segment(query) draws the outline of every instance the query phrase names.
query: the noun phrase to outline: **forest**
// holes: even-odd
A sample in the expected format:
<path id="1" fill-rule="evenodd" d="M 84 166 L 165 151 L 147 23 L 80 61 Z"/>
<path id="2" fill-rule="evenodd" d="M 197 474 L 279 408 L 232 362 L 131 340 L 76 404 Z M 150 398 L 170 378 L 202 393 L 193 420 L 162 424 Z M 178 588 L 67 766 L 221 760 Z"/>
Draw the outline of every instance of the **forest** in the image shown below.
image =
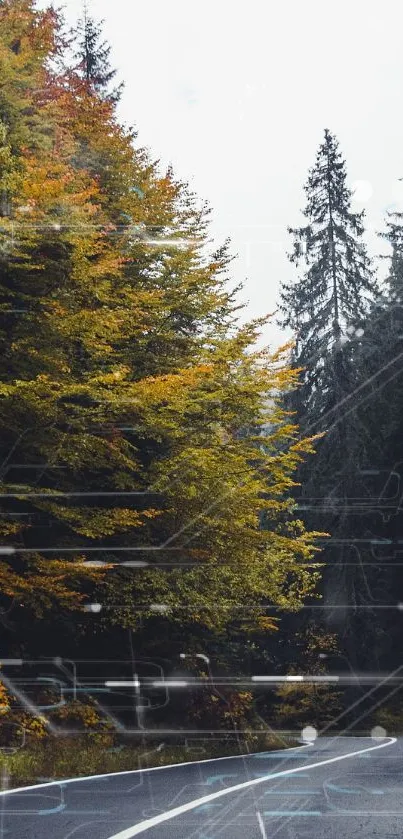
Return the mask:
<path id="1" fill-rule="evenodd" d="M 304 227 L 288 229 L 294 280 L 282 286 L 277 313 L 241 323 L 240 287 L 231 288 L 231 242 L 213 243 L 210 232 L 211 207 L 137 142 L 137 132 L 120 125 L 116 108 L 122 94 L 100 24 L 86 12 L 71 31 L 59 10 L 38 10 L 33 0 L 1 0 L 0 11 L 0 491 L 2 498 L 0 561 L 0 765 L 14 782 L 140 765 L 289 743 L 306 726 L 346 733 L 381 726 L 389 733 L 401 729 L 398 652 L 402 638 L 403 599 L 399 533 L 403 384 L 401 373 L 403 330 L 403 213 L 389 211 L 379 235 L 389 245 L 386 280 L 380 278 L 380 257 L 369 255 L 365 242 L 365 214 L 353 212 L 347 167 L 335 135 L 326 128 L 305 184 Z M 272 316 L 293 337 L 280 348 L 258 348 L 259 335 Z M 358 675 L 365 673 L 380 675 L 370 687 Z"/>

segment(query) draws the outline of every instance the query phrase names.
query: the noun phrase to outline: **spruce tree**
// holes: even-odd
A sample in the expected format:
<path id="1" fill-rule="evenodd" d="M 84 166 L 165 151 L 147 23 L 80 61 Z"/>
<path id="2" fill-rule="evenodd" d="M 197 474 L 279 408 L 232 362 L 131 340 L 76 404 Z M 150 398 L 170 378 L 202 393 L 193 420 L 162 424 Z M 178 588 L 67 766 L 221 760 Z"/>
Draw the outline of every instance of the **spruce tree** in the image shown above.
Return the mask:
<path id="1" fill-rule="evenodd" d="M 323 432 L 324 436 L 317 444 L 317 456 L 301 469 L 302 486 L 299 499 L 309 525 L 332 534 L 322 556 L 327 566 L 324 577 L 326 615 L 332 618 L 331 625 L 346 634 L 346 644 L 352 656 L 357 649 L 354 639 L 358 626 L 350 621 L 351 607 L 362 606 L 361 597 L 366 588 L 360 571 L 350 565 L 357 558 L 353 543 L 364 527 L 363 518 L 353 514 L 353 499 L 363 494 L 359 486 L 361 464 L 365 461 L 368 439 L 361 415 L 357 413 L 355 393 L 360 381 L 357 359 L 365 321 L 372 303 L 378 296 L 376 279 L 363 240 L 363 212 L 355 213 L 351 210 L 352 194 L 346 184 L 346 167 L 335 136 L 325 129 L 324 140 L 318 151 L 314 167 L 310 170 L 305 190 L 307 201 L 304 213 L 307 223 L 298 229 L 288 229 L 294 238 L 293 252 L 289 256 L 292 263 L 303 270 L 294 282 L 284 284 L 281 293 L 282 326 L 292 329 L 297 337 L 291 358 L 293 367 L 302 368 L 299 387 L 288 402 L 288 408 L 296 412 L 295 418 L 304 433 Z M 329 608 L 334 605 L 338 607 L 332 614 Z"/>
<path id="2" fill-rule="evenodd" d="M 305 368 L 301 379 L 303 386 L 298 398 L 298 418 L 304 428 L 313 422 L 316 430 L 325 430 L 327 426 L 326 414 L 333 409 L 347 391 L 349 376 L 347 363 L 349 336 L 348 329 L 365 316 L 376 290 L 374 274 L 362 240 L 364 212 L 353 213 L 350 206 L 352 194 L 346 185 L 346 169 L 336 138 L 326 128 L 324 140 L 318 151 L 314 167 L 310 170 L 305 189 L 307 201 L 304 213 L 307 224 L 299 228 L 289 228 L 289 233 L 294 236 L 293 252 L 288 256 L 293 264 L 306 269 L 294 282 L 282 284 L 280 309 L 283 315 L 280 325 L 293 330 L 296 336 L 296 343 L 292 355 L 293 366 Z"/>
<path id="3" fill-rule="evenodd" d="M 84 2 L 83 13 L 76 26 L 72 31 L 77 47 L 74 57 L 79 60 L 78 71 L 89 87 L 101 97 L 116 104 L 121 96 L 124 83 L 110 91 L 110 84 L 115 77 L 117 71 L 111 68 L 109 59 L 110 57 L 111 47 L 106 41 L 102 41 L 102 28 L 104 21 L 97 23 L 90 14 L 86 2 Z"/>
<path id="4" fill-rule="evenodd" d="M 366 466 L 374 471 L 377 488 L 368 511 L 368 536 L 376 540 L 386 540 L 385 544 L 361 550 L 362 559 L 373 563 L 367 575 L 370 596 L 376 603 L 390 606 L 403 600 L 403 579 L 399 539 L 402 525 L 401 490 L 403 483 L 403 466 L 401 452 L 403 401 L 403 213 L 388 213 L 385 232 L 379 234 L 391 247 L 390 255 L 383 257 L 389 260 L 389 269 L 384 285 L 384 293 L 371 308 L 357 356 L 357 367 L 360 385 L 360 402 L 357 411 L 371 443 Z M 392 611 L 385 610 L 374 615 L 375 650 L 382 669 L 392 670 L 395 665 L 395 650 L 400 647 L 402 639 L 401 627 Z"/>
<path id="5" fill-rule="evenodd" d="M 386 231 L 380 234 L 382 238 L 388 242 L 391 247 L 392 252 L 389 258 L 390 261 L 388 275 L 386 281 L 387 293 L 386 295 L 389 301 L 395 301 L 403 305 L 403 212 L 397 212 L 389 213 L 386 223 Z"/>

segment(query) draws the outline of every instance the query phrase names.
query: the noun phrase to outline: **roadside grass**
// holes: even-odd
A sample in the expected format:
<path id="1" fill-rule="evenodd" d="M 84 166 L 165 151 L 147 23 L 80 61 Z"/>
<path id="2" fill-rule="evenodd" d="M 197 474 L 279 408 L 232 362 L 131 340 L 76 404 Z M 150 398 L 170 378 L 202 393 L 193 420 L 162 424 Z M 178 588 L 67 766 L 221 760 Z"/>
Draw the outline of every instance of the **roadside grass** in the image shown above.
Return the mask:
<path id="1" fill-rule="evenodd" d="M 139 744 L 124 742 L 108 745 L 91 742 L 86 736 L 47 738 L 43 741 L 28 743 L 23 747 L 11 753 L 0 752 L 0 778 L 2 788 L 12 788 L 54 780 L 61 780 L 74 777 L 111 773 L 206 759 L 281 749 L 300 744 L 296 739 L 280 737 L 270 734 L 264 734 L 242 739 L 224 739 L 212 742 L 204 740 L 198 745 L 170 744 L 160 740 L 146 738 Z"/>

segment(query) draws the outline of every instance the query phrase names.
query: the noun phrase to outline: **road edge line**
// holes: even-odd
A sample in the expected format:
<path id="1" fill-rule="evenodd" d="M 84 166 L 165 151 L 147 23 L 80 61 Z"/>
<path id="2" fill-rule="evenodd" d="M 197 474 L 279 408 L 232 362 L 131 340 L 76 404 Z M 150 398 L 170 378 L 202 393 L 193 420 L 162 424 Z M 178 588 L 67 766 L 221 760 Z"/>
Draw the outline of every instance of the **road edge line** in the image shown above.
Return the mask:
<path id="1" fill-rule="evenodd" d="M 210 794 L 186 803 L 123 830 L 113 835 L 108 837 L 108 839 L 130 839 L 148 830 L 198 807 L 203 805 L 223 796 L 249 788 L 276 778 L 293 774 L 322 766 L 327 765 L 365 753 L 392 745 L 397 742 L 397 738 L 388 738 L 388 742 L 362 749 L 356 752 L 349 753 L 325 760 L 314 764 L 310 764 L 299 767 L 270 774 L 262 778 L 259 778 L 244 782 Z"/>
<path id="2" fill-rule="evenodd" d="M 191 761 L 174 764 L 165 764 L 160 766 L 120 771 L 80 777 L 55 780 L 27 786 L 8 789 L 9 790 L 0 790 L 0 796 L 37 789 L 91 780 L 95 780 L 99 778 L 118 777 L 125 775 L 149 772 L 165 769 L 175 768 L 209 762 L 223 760 L 239 759 L 252 757 L 257 755 L 266 754 L 263 750 L 255 753 L 248 753 L 240 755 L 231 755 L 205 759 L 197 761 Z M 310 745 L 310 743 L 306 743 L 302 745 L 284 748 L 285 749 L 269 750 L 268 754 L 282 753 L 286 751 L 301 749 Z"/>

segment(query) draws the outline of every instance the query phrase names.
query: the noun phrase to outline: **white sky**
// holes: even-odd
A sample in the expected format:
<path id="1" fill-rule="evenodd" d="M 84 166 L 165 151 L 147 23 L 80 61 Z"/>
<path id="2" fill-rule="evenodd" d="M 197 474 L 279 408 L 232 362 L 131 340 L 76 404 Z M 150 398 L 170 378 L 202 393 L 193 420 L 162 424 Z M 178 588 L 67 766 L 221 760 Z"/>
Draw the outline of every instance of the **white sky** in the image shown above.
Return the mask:
<path id="1" fill-rule="evenodd" d="M 285 255 L 291 244 L 286 227 L 300 224 L 305 199 L 302 188 L 326 127 L 336 134 L 347 163 L 350 185 L 358 181 L 367 182 L 359 189 L 366 201 L 354 202 L 353 209 L 367 209 L 367 227 L 382 230 L 386 206 L 403 206 L 403 154 L 402 84 L 403 64 L 403 5 L 400 0 L 340 0 L 336 3 L 323 0 L 204 0 L 198 4 L 193 0 L 90 0 L 89 7 L 95 19 L 105 19 L 104 34 L 112 46 L 112 60 L 126 86 L 118 111 L 122 121 L 138 129 L 138 144 L 149 148 L 153 158 L 173 165 L 177 177 L 188 181 L 193 189 L 212 206 L 212 231 L 218 243 L 229 236 L 238 259 L 231 264 L 234 281 L 244 280 L 243 300 L 247 300 L 249 317 L 274 311 L 280 282 L 289 279 L 295 271 Z M 80 14 L 82 0 L 66 0 L 64 7 L 69 22 Z M 284 337 L 274 324 L 266 329 L 264 337 L 275 347 Z M 369 235 L 370 252 L 375 255 L 386 248 L 374 235 Z M 38 0 L 39 8 L 49 3 Z"/>

